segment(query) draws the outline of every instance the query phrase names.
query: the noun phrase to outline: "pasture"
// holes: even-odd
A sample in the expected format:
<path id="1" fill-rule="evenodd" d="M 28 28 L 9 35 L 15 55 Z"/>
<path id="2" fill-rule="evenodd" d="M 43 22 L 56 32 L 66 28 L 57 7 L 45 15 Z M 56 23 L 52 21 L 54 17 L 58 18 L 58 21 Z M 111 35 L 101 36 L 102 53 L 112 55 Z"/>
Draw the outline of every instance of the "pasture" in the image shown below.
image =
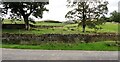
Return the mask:
<path id="1" fill-rule="evenodd" d="M 61 22 L 55 23 L 57 22 L 46 22 L 40 21 L 42 22 L 38 21 L 40 22 L 37 21 L 35 25 L 34 23 L 33 25 L 38 26 L 53 26 L 52 28 L 48 27 L 38 28 L 40 27 L 36 28 L 31 27 L 31 29 L 30 30 L 20 29 L 2 29 L 2 33 L 17 34 L 33 34 L 35 35 L 50 34 L 90 34 L 103 33 L 101 34 L 106 33 L 118 33 L 119 31 L 120 24 L 116 23 L 106 22 L 105 24 L 97 26 L 103 28 L 101 29 L 96 31 L 95 29 L 91 29 L 87 27 L 86 28 L 86 32 L 84 33 L 82 31 L 82 27 L 80 27 L 82 26 L 78 27 L 78 24 L 70 24 Z M 23 49 L 34 49 L 49 50 L 89 50 L 104 51 L 117 51 L 119 47 L 117 46 L 116 45 L 116 41 L 97 41 L 99 42 L 87 43 L 53 43 L 55 42 L 49 43 L 51 42 L 46 43 L 42 43 L 39 45 L 34 45 L 18 44 L 4 44 L 3 43 L 2 48 L 8 48 Z M 13 24 L 8 20 L 6 20 L 2 23 L 5 24 Z M 16 22 L 16 24 L 24 24 L 24 22 L 23 21 L 20 21 Z"/>
<path id="2" fill-rule="evenodd" d="M 32 29 L 28 31 L 23 29 L 3 29 L 2 32 L 4 33 L 8 33 L 23 34 L 79 34 L 84 33 L 82 31 L 82 27 L 80 26 L 81 27 L 76 26 L 79 24 L 73 24 L 61 23 L 63 22 L 59 23 L 50 22 L 46 22 L 40 21 L 42 22 L 35 22 L 37 23 L 32 25 L 39 26 L 56 26 L 52 28 L 43 28 L 45 27 L 41 28 L 30 28 Z M 114 23 L 106 22 L 105 24 L 98 26 L 102 28 L 102 29 L 95 31 L 95 29 L 91 29 L 87 27 L 86 26 L 86 30 L 85 34 L 88 33 L 118 33 L 118 29 L 120 25 L 120 24 L 116 23 Z M 6 20 L 2 23 L 5 24 L 11 24 L 11 22 L 7 20 Z M 23 21 L 19 21 L 15 22 L 18 24 L 23 24 Z"/>

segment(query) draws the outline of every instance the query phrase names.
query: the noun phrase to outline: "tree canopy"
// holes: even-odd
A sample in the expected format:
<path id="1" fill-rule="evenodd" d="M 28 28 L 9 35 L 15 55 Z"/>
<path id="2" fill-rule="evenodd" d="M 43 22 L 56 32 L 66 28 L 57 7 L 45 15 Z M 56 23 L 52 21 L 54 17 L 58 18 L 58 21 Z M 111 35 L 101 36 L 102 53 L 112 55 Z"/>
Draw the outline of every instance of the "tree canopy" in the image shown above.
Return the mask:
<path id="1" fill-rule="evenodd" d="M 120 12 L 114 11 L 111 13 L 110 19 L 113 23 L 114 22 L 120 23 Z"/>
<path id="2" fill-rule="evenodd" d="M 81 1 L 83 2 L 79 1 L 73 1 L 73 2 L 70 0 L 68 0 L 68 2 L 67 6 L 72 8 L 73 9 L 69 11 L 65 16 L 66 18 L 71 19 L 75 21 L 77 20 L 78 22 L 78 26 L 82 25 L 83 29 L 83 32 L 85 32 L 85 27 L 87 26 L 91 28 L 97 28 L 96 25 L 99 25 L 103 23 L 105 18 L 105 16 L 108 12 L 108 6 L 107 8 L 108 2 L 106 1 L 101 2 L 103 1 L 88 1 L 90 0 L 86 1 Z"/>
<path id="3" fill-rule="evenodd" d="M 29 20 L 29 16 L 31 15 L 36 17 L 37 18 L 42 18 L 43 12 L 44 11 L 48 11 L 48 9 L 44 6 L 50 3 L 47 2 L 4 2 L 2 3 L 3 7 L 2 9 L 3 9 L 2 13 L 7 14 L 8 14 L 8 10 L 9 11 L 13 14 L 10 15 L 17 16 L 19 18 L 23 18 L 26 26 L 27 31 L 29 28 L 29 22 L 31 22 L 31 20 Z M 32 22 L 33 22 L 33 21 L 32 20 Z"/>

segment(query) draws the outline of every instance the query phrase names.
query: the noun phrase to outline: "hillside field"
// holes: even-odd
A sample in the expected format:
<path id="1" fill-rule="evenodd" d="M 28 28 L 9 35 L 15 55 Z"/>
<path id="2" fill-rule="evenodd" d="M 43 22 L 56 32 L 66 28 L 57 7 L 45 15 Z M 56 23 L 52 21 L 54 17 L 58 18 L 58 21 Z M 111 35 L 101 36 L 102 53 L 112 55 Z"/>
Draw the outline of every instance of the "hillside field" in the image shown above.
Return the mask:
<path id="1" fill-rule="evenodd" d="M 82 27 L 81 26 L 79 27 L 78 28 L 77 24 L 73 24 L 61 23 L 47 22 L 42 22 L 44 21 L 40 22 L 35 22 L 37 23 L 32 25 L 41 26 L 59 26 L 61 27 L 49 28 L 30 28 L 32 29 L 28 31 L 23 29 L 3 29 L 2 32 L 5 33 L 9 33 L 24 34 L 78 34 L 82 33 Z M 114 23 L 106 22 L 105 24 L 101 25 L 99 25 L 103 28 L 101 29 L 96 31 L 93 29 L 89 29 L 91 28 L 86 27 L 86 32 L 84 33 L 97 33 L 95 32 L 100 33 L 107 33 L 105 32 L 112 33 L 118 33 L 119 29 L 118 29 L 120 25 L 120 24 L 116 23 Z M 7 20 L 8 21 L 4 21 L 4 24 L 11 24 L 11 22 Z M 17 24 L 22 24 L 25 22 L 20 21 L 22 22 L 18 21 Z"/>

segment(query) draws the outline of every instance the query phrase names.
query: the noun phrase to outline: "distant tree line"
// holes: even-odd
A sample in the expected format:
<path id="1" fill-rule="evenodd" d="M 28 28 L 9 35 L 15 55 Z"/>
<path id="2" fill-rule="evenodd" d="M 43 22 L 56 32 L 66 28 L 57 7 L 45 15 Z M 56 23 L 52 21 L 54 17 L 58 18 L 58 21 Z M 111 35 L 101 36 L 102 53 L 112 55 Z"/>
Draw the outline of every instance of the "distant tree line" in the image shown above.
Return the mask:
<path id="1" fill-rule="evenodd" d="M 120 12 L 114 11 L 110 14 L 112 15 L 109 17 L 110 22 L 115 22 L 120 23 Z"/>

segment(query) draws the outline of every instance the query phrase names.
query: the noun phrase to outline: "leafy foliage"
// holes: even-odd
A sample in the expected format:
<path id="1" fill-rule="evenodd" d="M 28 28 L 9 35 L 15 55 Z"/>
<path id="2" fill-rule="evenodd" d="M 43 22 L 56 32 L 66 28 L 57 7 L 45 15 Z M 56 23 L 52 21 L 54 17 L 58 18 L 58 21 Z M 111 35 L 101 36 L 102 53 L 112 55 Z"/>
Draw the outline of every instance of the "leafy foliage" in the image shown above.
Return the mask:
<path id="1" fill-rule="evenodd" d="M 108 6 L 108 2 L 106 1 L 102 2 L 98 1 L 100 2 L 92 1 L 91 3 L 91 1 L 77 2 L 72 2 L 68 1 L 68 5 L 66 6 L 74 8 L 72 9 L 74 10 L 70 10 L 65 16 L 67 18 L 71 20 L 76 20 L 74 21 L 78 20 L 77 23 L 78 21 L 78 26 L 82 25 L 83 27 L 83 33 L 85 31 L 85 27 L 88 26 L 92 28 L 97 28 L 96 25 L 99 25 L 103 23 L 104 21 L 105 23 L 104 19 L 105 21 L 105 15 L 106 15 L 108 11 L 107 4 Z"/>
<path id="2" fill-rule="evenodd" d="M 111 14 L 110 20 L 114 22 L 120 23 L 120 13 L 116 11 L 113 11 Z"/>
<path id="3" fill-rule="evenodd" d="M 3 23 L 4 18 L 0 17 L 0 21 L 2 21 Z"/>
<path id="4" fill-rule="evenodd" d="M 2 13 L 7 14 L 8 14 L 8 11 L 10 11 L 12 15 L 18 17 L 19 18 L 23 18 L 25 22 L 27 30 L 29 27 L 29 22 L 33 22 L 34 21 L 28 20 L 30 15 L 32 15 L 36 17 L 37 18 L 42 18 L 43 12 L 44 11 L 48 11 L 48 9 L 46 9 L 45 5 L 49 4 L 47 3 L 49 2 L 3 2 L 2 5 L 3 5 L 3 9 Z"/>
<path id="5" fill-rule="evenodd" d="M 13 14 L 10 14 L 10 17 L 7 19 L 11 19 L 9 20 L 14 24 L 15 23 L 16 25 L 16 21 L 21 21 L 23 19 L 19 18 Z"/>

